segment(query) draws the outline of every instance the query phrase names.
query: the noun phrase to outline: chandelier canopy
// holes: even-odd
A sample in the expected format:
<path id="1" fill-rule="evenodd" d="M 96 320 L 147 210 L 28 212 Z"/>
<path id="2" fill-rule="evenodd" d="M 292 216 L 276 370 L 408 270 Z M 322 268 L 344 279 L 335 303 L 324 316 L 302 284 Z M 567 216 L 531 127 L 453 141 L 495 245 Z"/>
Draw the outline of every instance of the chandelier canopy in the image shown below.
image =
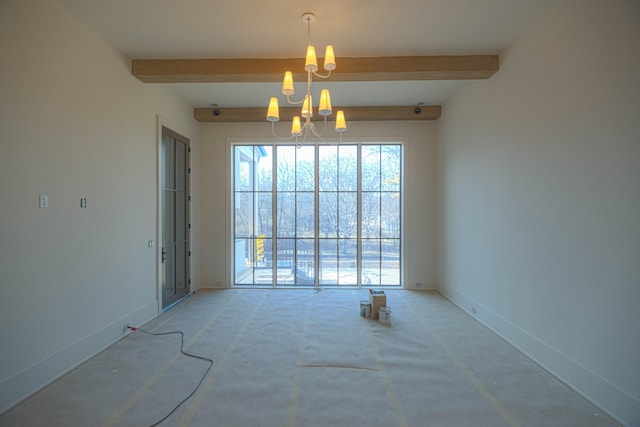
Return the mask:
<path id="1" fill-rule="evenodd" d="M 291 136 L 283 139 L 295 138 L 296 142 L 300 136 L 305 140 L 311 134 L 321 139 L 326 128 L 327 117 L 332 114 L 332 108 L 329 90 L 325 88 L 321 90 L 319 103 L 317 111 L 318 115 L 323 116 L 324 124 L 322 131 L 318 131 L 311 121 L 313 114 L 313 102 L 311 92 L 311 88 L 313 81 L 313 76 L 326 80 L 336 68 L 335 54 L 332 45 L 326 45 L 323 68 L 328 72 L 324 75 L 318 73 L 318 66 L 315 48 L 311 43 L 310 32 L 311 23 L 315 22 L 315 14 L 306 12 L 302 17 L 303 22 L 307 23 L 307 46 L 305 64 L 305 70 L 307 74 L 307 90 L 303 98 L 299 100 L 292 100 L 291 96 L 295 94 L 294 88 L 293 75 L 291 71 L 285 71 L 281 93 L 286 96 L 287 102 L 292 105 L 302 105 L 300 115 L 293 116 L 291 130 Z M 272 123 L 272 132 L 276 136 L 274 124 L 280 120 L 278 98 L 271 96 L 267 112 L 266 120 Z M 346 131 L 346 123 L 343 110 L 338 110 L 336 114 L 335 130 L 340 136 L 341 142 L 343 132 Z M 302 117 L 305 122 L 300 122 Z"/>

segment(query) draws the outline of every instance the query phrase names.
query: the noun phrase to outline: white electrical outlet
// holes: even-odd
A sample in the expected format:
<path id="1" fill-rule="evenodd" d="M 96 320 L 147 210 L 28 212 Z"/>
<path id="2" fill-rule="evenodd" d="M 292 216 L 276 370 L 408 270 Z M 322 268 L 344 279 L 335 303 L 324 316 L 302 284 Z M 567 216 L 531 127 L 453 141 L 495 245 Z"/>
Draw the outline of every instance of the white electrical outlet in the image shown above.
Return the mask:
<path id="1" fill-rule="evenodd" d="M 48 196 L 43 194 L 40 194 L 39 197 L 39 207 L 42 208 L 47 208 L 48 206 Z"/>

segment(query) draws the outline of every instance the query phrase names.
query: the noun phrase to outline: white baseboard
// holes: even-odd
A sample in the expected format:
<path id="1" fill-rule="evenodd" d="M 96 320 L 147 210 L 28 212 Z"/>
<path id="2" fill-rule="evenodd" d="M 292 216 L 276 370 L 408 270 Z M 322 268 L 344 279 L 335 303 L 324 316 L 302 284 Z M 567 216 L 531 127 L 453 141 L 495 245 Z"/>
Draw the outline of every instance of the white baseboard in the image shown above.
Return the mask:
<path id="1" fill-rule="evenodd" d="M 0 415 L 29 397 L 108 347 L 123 337 L 122 326 L 128 323 L 135 325 L 141 325 L 158 315 L 157 301 L 152 301 L 129 314 L 118 319 L 67 346 L 0 382 Z"/>
<path id="2" fill-rule="evenodd" d="M 465 294 L 450 288 L 440 288 L 439 292 L 446 298 L 476 319 L 526 355 L 560 380 L 615 419 L 624 425 L 633 426 L 640 425 L 640 400 L 566 355 L 511 322 L 497 313 L 479 303 Z"/>

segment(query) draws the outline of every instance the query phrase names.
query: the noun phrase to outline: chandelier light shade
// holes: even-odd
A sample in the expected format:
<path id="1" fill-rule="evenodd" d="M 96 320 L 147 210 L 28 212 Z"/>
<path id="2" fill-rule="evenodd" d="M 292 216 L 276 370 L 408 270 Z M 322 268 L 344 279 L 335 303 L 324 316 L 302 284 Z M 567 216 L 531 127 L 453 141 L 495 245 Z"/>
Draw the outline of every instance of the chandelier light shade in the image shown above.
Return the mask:
<path id="1" fill-rule="evenodd" d="M 320 96 L 320 101 L 319 105 L 318 114 L 324 116 L 330 115 L 332 112 L 330 96 L 329 90 L 327 89 L 322 89 Z"/>
<path id="2" fill-rule="evenodd" d="M 345 119 L 343 110 L 339 110 L 338 112 L 337 110 L 336 118 L 335 131 L 340 133 L 341 134 L 347 130 Z"/>
<path id="3" fill-rule="evenodd" d="M 307 48 L 306 58 L 305 65 L 305 70 L 312 73 L 318 71 L 317 60 L 315 51 L 315 47 L 311 45 L 310 44 Z"/>
<path id="4" fill-rule="evenodd" d="M 312 107 L 313 106 L 312 101 L 312 97 L 310 94 L 306 95 L 302 106 L 301 112 L 301 116 L 306 119 L 310 118 L 313 116 Z"/>
<path id="5" fill-rule="evenodd" d="M 292 73 L 291 71 L 286 71 L 284 76 L 282 89 L 282 93 L 287 96 L 289 96 L 294 95 L 295 91 L 294 92 L 294 87 Z"/>
<path id="6" fill-rule="evenodd" d="M 271 97 L 270 100 L 268 108 L 267 117 L 267 121 L 275 122 L 279 120 L 279 114 L 278 99 L 275 97 Z"/>
<path id="7" fill-rule="evenodd" d="M 299 116 L 294 116 L 292 121 L 291 134 L 294 136 L 301 136 L 302 134 L 300 118 Z"/>
<path id="8" fill-rule="evenodd" d="M 303 98 L 297 101 L 290 99 L 295 93 L 292 71 L 285 71 L 281 91 L 289 104 L 301 105 L 300 115 L 293 116 L 291 130 L 291 138 L 303 137 L 303 141 L 311 134 L 321 139 L 326 125 L 327 117 L 333 113 L 332 108 L 330 94 L 328 89 L 321 89 L 320 98 L 317 114 L 324 119 L 325 126 L 320 133 L 311 121 L 313 114 L 313 99 L 311 91 L 314 76 L 324 79 L 329 78 L 332 71 L 336 69 L 336 61 L 333 45 L 326 45 L 323 68 L 328 72 L 325 76 L 318 73 L 318 62 L 315 47 L 311 44 L 310 33 L 310 26 L 315 20 L 315 15 L 306 12 L 301 18 L 307 25 L 307 32 L 308 40 L 304 67 L 307 74 L 307 91 Z M 272 131 L 276 137 L 274 123 L 280 120 L 279 114 L 278 97 L 271 97 L 267 112 L 266 120 L 272 123 Z M 347 130 L 344 113 L 341 109 L 336 116 L 335 131 L 339 133 L 341 142 L 343 132 Z"/>
<path id="9" fill-rule="evenodd" d="M 330 71 L 335 70 L 336 66 L 335 57 L 332 45 L 327 45 L 325 52 L 324 67 L 325 70 Z"/>

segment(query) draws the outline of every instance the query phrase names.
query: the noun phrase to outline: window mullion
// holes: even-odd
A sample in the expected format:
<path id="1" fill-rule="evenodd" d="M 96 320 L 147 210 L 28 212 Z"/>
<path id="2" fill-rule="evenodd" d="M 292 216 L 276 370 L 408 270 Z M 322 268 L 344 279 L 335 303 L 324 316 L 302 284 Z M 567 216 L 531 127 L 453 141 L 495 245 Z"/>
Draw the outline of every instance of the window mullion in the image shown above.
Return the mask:
<path id="1" fill-rule="evenodd" d="M 297 286 L 297 254 L 298 226 L 297 198 L 298 194 L 297 179 L 297 149 L 294 153 L 293 166 L 293 238 L 289 237 L 292 241 L 292 260 L 293 286 Z"/>
<path id="2" fill-rule="evenodd" d="M 357 227 L 356 231 L 357 241 L 357 248 L 356 252 L 357 260 L 357 280 L 356 282 L 358 287 L 362 287 L 362 209 L 362 144 L 358 144 L 356 152 L 357 152 L 357 192 Z"/>
<path id="3" fill-rule="evenodd" d="M 319 228 L 320 230 L 319 193 L 319 165 L 320 161 L 319 156 L 319 144 L 315 144 L 314 165 L 314 287 L 319 287 L 320 278 L 319 275 L 320 253 Z"/>
<path id="4" fill-rule="evenodd" d="M 378 266 L 379 284 L 382 284 L 382 261 L 383 231 L 382 233 L 383 225 L 383 199 L 382 158 L 382 146 L 379 146 L 378 149 L 379 154 L 378 167 L 379 174 L 378 193 L 379 202 L 378 207 L 379 210 L 378 215 L 379 220 L 378 229 Z"/>
<path id="5" fill-rule="evenodd" d="M 277 287 L 277 273 L 278 269 L 277 248 L 278 225 L 277 216 L 277 160 L 277 145 L 273 144 L 272 147 L 272 178 L 271 176 L 272 184 L 272 211 L 271 215 L 272 229 L 271 237 L 272 255 L 272 287 Z"/>

